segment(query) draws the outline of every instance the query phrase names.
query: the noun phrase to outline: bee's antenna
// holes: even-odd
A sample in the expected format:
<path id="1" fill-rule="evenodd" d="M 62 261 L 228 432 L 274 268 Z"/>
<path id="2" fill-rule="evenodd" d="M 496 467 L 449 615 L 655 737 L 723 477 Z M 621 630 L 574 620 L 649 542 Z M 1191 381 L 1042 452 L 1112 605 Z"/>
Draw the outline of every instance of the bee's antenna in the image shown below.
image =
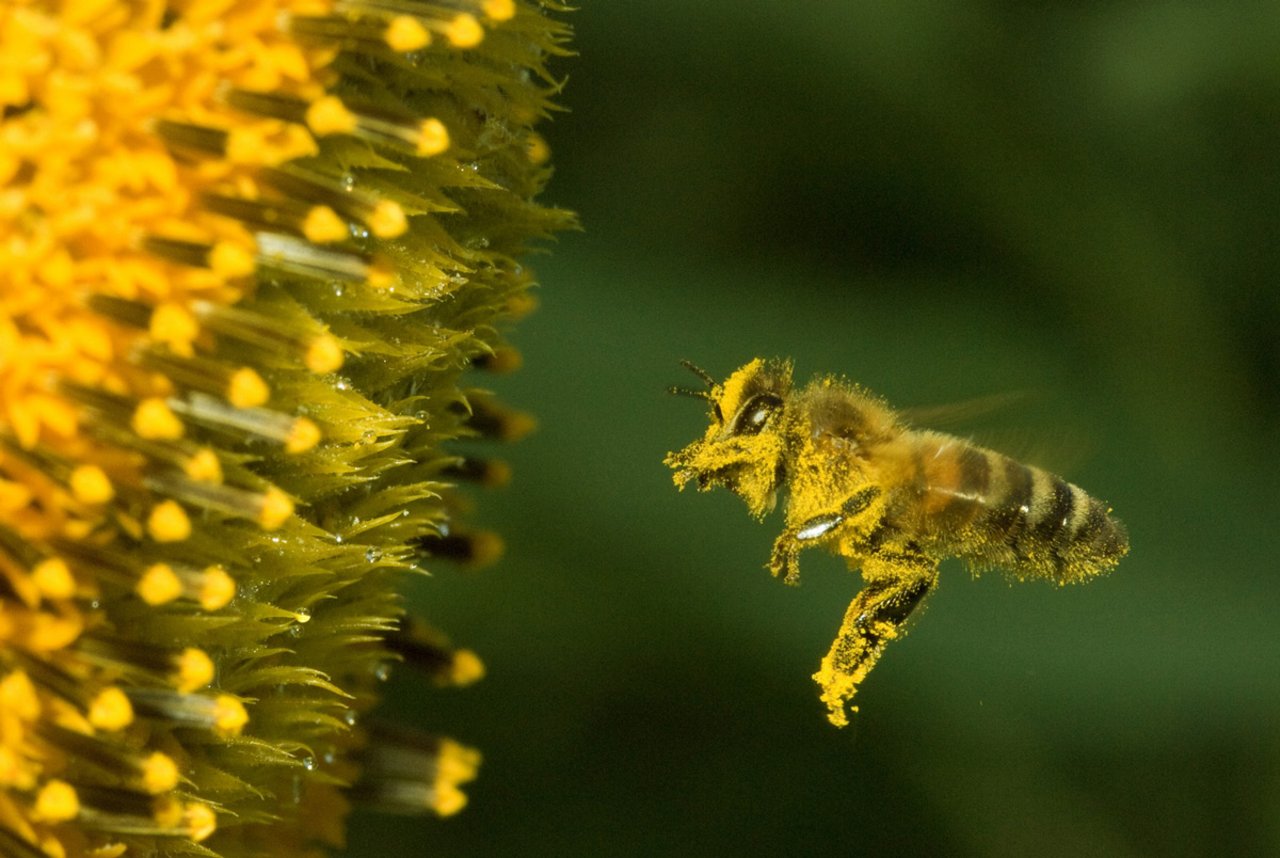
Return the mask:
<path id="1" fill-rule="evenodd" d="M 687 360 L 680 360 L 682 366 L 689 370 L 703 380 L 708 386 L 708 388 L 713 388 L 717 385 L 715 379 L 711 377 L 709 373 Z"/>

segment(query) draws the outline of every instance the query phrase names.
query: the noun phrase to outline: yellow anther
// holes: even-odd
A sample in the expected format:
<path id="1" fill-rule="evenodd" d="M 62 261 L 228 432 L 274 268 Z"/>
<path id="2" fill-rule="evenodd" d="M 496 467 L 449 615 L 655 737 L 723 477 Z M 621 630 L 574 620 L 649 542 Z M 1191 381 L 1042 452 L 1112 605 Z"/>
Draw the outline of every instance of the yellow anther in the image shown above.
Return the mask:
<path id="1" fill-rule="evenodd" d="M 218 274 L 226 278 L 244 277 L 253 273 L 256 267 L 253 254 L 250 250 L 230 242 L 218 242 L 209 253 L 208 260 L 210 268 Z"/>
<path id="2" fill-rule="evenodd" d="M 187 539 L 191 533 L 191 522 L 185 510 L 174 500 L 166 500 L 157 505 L 148 517 L 146 528 L 151 538 L 158 542 L 177 542 Z"/>
<path id="3" fill-rule="evenodd" d="M 149 327 L 150 336 L 157 341 L 166 344 L 177 353 L 190 356 L 192 343 L 198 335 L 199 329 L 197 320 L 187 308 L 179 304 L 167 303 L 156 307 L 152 314 Z"/>
<path id="4" fill-rule="evenodd" d="M 183 815 L 183 825 L 189 838 L 196 843 L 201 842 L 211 836 L 216 830 L 216 814 L 210 806 L 202 803 L 190 803 L 185 807 Z"/>
<path id="5" fill-rule="evenodd" d="M 101 692 L 89 703 L 88 720 L 94 728 L 109 732 L 118 731 L 130 725 L 134 719 L 133 708 L 128 698 L 120 688 L 108 687 Z"/>
<path id="6" fill-rule="evenodd" d="M 418 137 L 416 152 L 419 156 L 428 157 L 442 153 L 448 149 L 450 144 L 450 137 L 447 129 L 441 121 L 435 118 L 429 118 L 422 121 L 418 130 Z"/>
<path id="7" fill-rule="evenodd" d="M 131 423 L 133 430 L 141 437 L 148 440 L 175 440 L 182 437 L 184 430 L 182 422 L 162 398 L 154 397 L 142 400 L 135 411 Z"/>
<path id="8" fill-rule="evenodd" d="M 285 452 L 292 454 L 298 454 L 311 449 L 317 445 L 322 437 L 320 429 L 315 422 L 305 417 L 299 417 L 294 420 L 285 442 Z"/>
<path id="9" fill-rule="evenodd" d="M 32 813 L 35 818 L 41 821 L 51 823 L 64 822 L 75 818 L 79 812 L 78 797 L 74 788 L 69 784 L 60 780 L 50 780 L 38 792 Z"/>
<path id="10" fill-rule="evenodd" d="M 213 727 L 216 732 L 225 736 L 238 736 L 249 720 L 247 712 L 242 702 L 233 696 L 224 694 L 217 697 L 215 701 L 215 709 Z"/>
<path id="11" fill-rule="evenodd" d="M 243 367 L 234 372 L 230 379 L 226 395 L 228 401 L 236 408 L 249 408 L 264 405 L 270 398 L 270 389 L 267 384 L 257 372 L 251 368 Z"/>
<path id="12" fill-rule="evenodd" d="M 81 503 L 94 505 L 109 502 L 114 496 L 114 489 L 110 480 L 102 469 L 95 465 L 87 464 L 78 466 L 72 470 L 69 481 L 70 486 L 73 496 Z"/>
<path id="13" fill-rule="evenodd" d="M 310 371 L 316 373 L 324 373 L 333 372 L 341 368 L 344 362 L 345 356 L 341 345 L 337 338 L 330 334 L 324 333 L 312 340 L 307 349 L 304 361 Z"/>
<path id="14" fill-rule="evenodd" d="M 309 106 L 306 112 L 306 124 L 316 134 L 322 136 L 339 133 L 351 133 L 357 128 L 357 117 L 335 96 L 325 96 L 318 99 Z"/>
<path id="15" fill-rule="evenodd" d="M 234 580 L 222 567 L 212 566 L 204 570 L 197 598 L 202 608 L 207 611 L 215 611 L 227 605 L 234 598 L 236 591 L 236 585 Z"/>
<path id="16" fill-rule="evenodd" d="M 76 586 L 74 578 L 68 566 L 64 560 L 58 557 L 50 557 L 39 562 L 32 570 L 32 579 L 40 593 L 43 597 L 51 599 L 64 599 L 71 598 L 75 593 Z"/>
<path id="17" fill-rule="evenodd" d="M 444 783 L 455 784 L 473 780 L 476 776 L 482 758 L 478 751 L 449 739 L 443 739 L 440 744 L 436 763 L 437 769 L 437 784 Z"/>
<path id="18" fill-rule="evenodd" d="M 173 677 L 177 690 L 187 693 L 206 687 L 214 678 L 215 668 L 211 659 L 204 651 L 194 647 L 190 647 L 183 650 L 175 659 L 176 667 Z"/>
<path id="19" fill-rule="evenodd" d="M 458 686 L 466 686 L 478 681 L 485 676 L 485 668 L 482 661 L 475 652 L 468 649 L 459 649 L 454 654 L 448 677 L 451 684 Z"/>
<path id="20" fill-rule="evenodd" d="M 329 243 L 339 241 L 347 237 L 349 233 L 348 226 L 331 207 L 324 205 L 319 205 L 311 208 L 304 220 L 302 226 L 303 233 L 308 240 L 317 243 Z"/>
<path id="21" fill-rule="evenodd" d="M 153 752 L 142 763 L 142 787 L 148 794 L 157 795 L 171 790 L 177 786 L 180 778 L 178 767 L 172 758 L 160 752 Z"/>
<path id="22" fill-rule="evenodd" d="M 461 811 L 467 805 L 467 796 L 452 783 L 442 783 L 436 785 L 430 804 L 430 809 L 442 817 L 451 816 Z"/>
<path id="23" fill-rule="evenodd" d="M 171 567 L 164 563 L 156 563 L 145 570 L 135 586 L 135 593 L 148 605 L 156 606 L 168 603 L 180 597 L 183 591 L 181 580 Z"/>
<path id="24" fill-rule="evenodd" d="M 201 482 L 218 484 L 222 482 L 223 476 L 219 459 L 216 453 L 210 448 L 201 448 L 187 460 L 184 466 L 184 473 L 193 480 Z"/>
<path id="25" fill-rule="evenodd" d="M 468 13 L 460 13 L 444 26 L 444 33 L 452 45 L 459 48 L 469 48 L 477 45 L 484 39 L 484 31 L 478 20 L 472 15 Z"/>
<path id="26" fill-rule="evenodd" d="M 431 35 L 418 19 L 408 15 L 399 15 L 392 19 L 383 35 L 387 44 L 393 51 L 406 52 L 417 50 L 429 44 L 431 40 Z"/>
<path id="27" fill-rule="evenodd" d="M 384 199 L 378 202 L 369 217 L 367 223 L 374 235 L 380 238 L 393 238 L 403 234 L 408 229 L 408 222 L 403 208 L 393 201 Z"/>
<path id="28" fill-rule="evenodd" d="M 25 722 L 32 722 L 40 715 L 41 705 L 34 685 L 24 671 L 17 670 L 8 674 L 0 683 L 0 713 L 10 714 Z"/>
<path id="29" fill-rule="evenodd" d="M 260 526 L 269 531 L 277 529 L 293 515 L 295 507 L 293 502 L 286 494 L 276 487 L 270 486 L 262 496 L 262 506 L 257 518 Z"/>
<path id="30" fill-rule="evenodd" d="M 493 21 L 500 22 L 509 20 L 515 15 L 516 11 L 514 0 L 484 0 L 482 8 L 486 17 Z"/>

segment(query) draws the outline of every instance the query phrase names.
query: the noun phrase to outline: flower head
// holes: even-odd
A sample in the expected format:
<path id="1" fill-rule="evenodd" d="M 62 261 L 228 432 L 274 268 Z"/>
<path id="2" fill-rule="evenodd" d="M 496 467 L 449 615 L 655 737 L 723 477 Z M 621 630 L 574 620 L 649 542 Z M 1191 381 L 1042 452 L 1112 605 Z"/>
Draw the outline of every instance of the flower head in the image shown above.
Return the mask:
<path id="1" fill-rule="evenodd" d="M 425 554 L 445 555 L 459 537 L 451 485 L 487 471 L 442 447 L 461 434 L 510 435 L 521 419 L 463 386 L 468 367 L 504 365 L 499 326 L 526 308 L 531 275 L 516 260 L 528 241 L 571 223 L 570 216 L 532 202 L 547 177 L 545 145 L 532 129 L 558 87 L 543 68 L 567 37 L 536 5 L 505 0 L 363 2 L 359 0 L 0 0 L 0 853 L 27 856 L 154 854 L 310 855 L 317 846 L 342 842 L 343 790 L 386 806 L 457 810 L 478 758 L 455 742 L 365 726 L 377 681 L 394 658 L 415 660 L 442 681 L 470 681 L 482 672 L 476 656 L 403 622 L 395 584 Z"/>

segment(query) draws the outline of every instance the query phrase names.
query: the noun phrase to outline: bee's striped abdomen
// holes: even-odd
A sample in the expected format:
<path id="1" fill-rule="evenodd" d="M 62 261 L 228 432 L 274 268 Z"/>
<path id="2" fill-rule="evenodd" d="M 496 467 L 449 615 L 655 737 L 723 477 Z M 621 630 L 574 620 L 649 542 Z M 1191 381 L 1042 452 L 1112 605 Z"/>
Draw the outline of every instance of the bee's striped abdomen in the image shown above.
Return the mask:
<path id="1" fill-rule="evenodd" d="M 921 508 L 927 529 L 953 552 L 980 566 L 995 566 L 1026 577 L 1046 577 L 1061 583 L 1078 581 L 1113 567 L 1128 550 L 1128 538 L 1121 524 L 1109 516 L 1107 507 L 1078 487 L 1036 467 L 1025 465 L 1001 454 L 944 436 L 930 436 L 919 446 L 918 457 L 922 485 Z"/>

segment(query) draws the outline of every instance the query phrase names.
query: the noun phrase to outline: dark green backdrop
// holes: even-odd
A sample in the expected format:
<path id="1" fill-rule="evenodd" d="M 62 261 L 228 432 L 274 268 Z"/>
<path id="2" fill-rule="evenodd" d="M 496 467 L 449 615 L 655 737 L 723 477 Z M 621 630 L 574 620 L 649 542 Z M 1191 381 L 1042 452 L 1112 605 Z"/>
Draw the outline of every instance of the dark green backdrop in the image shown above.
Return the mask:
<path id="1" fill-rule="evenodd" d="M 491 675 L 468 691 L 428 692 L 403 675 L 388 690 L 400 715 L 483 748 L 487 760 L 466 813 L 444 822 L 360 817 L 352 830 L 354 856 L 927 855 L 1146 856 L 1280 854 L 1280 590 L 1276 578 L 1280 349 L 1280 13 L 1272 3 L 1063 2 L 592 2 L 573 15 L 580 57 L 565 63 L 567 112 L 548 130 L 559 170 L 546 200 L 579 210 L 585 228 L 537 260 L 543 308 L 515 332 L 527 366 L 492 385 L 541 417 L 541 432 L 508 453 L 517 479 L 481 501 L 480 519 L 505 534 L 510 552 L 498 566 L 473 574 L 442 567 L 412 588 L 417 609 L 484 655 Z M 1111 576 L 1072 590 L 972 578 L 955 562 L 909 637 L 889 650 L 859 696 L 862 712 L 847 731 L 829 727 L 810 679 L 858 582 L 832 558 L 808 558 L 798 591 L 773 582 L 762 568 L 779 520 L 755 524 L 731 495 L 676 494 L 661 457 L 704 431 L 701 403 L 664 395 L 665 385 L 691 381 L 676 362 L 687 357 L 721 376 L 753 356 L 793 356 L 799 375 L 841 371 L 903 405 L 930 405 L 1013 391 L 1030 394 L 965 431 L 1041 461 L 1111 502 L 1132 533 L 1133 552 Z"/>

